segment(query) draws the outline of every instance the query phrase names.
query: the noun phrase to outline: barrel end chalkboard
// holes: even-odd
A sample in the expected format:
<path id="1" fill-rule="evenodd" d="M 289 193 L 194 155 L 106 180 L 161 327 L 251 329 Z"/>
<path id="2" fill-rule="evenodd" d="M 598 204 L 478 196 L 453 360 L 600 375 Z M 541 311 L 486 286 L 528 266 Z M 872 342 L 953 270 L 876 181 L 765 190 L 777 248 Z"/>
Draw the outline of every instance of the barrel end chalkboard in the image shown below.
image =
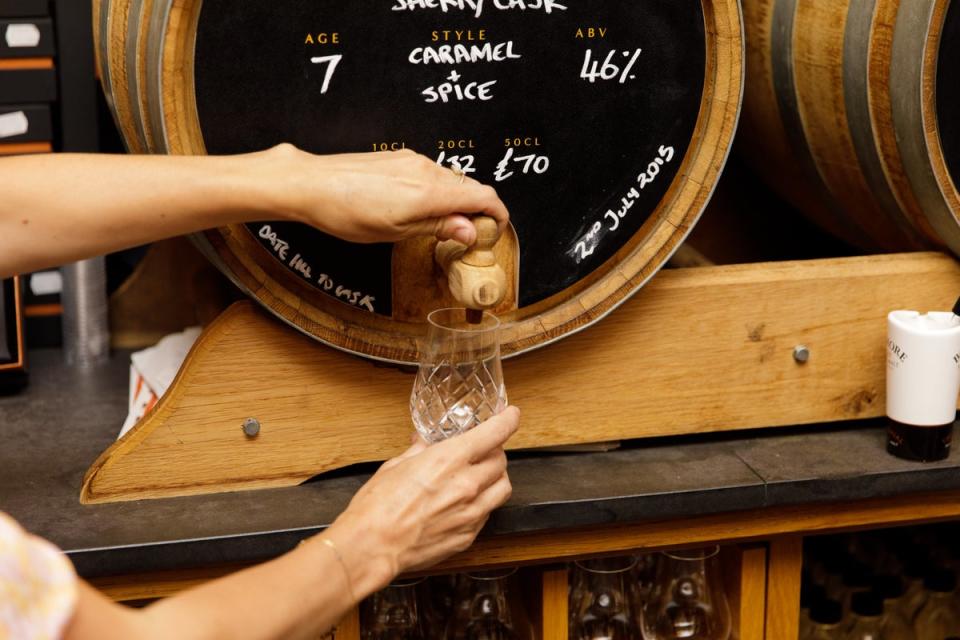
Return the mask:
<path id="1" fill-rule="evenodd" d="M 467 3 L 475 12 L 374 0 L 326 2 L 252 0 L 239 9 L 228 0 L 100 0 L 99 51 L 104 88 L 130 151 L 173 154 L 242 153 L 287 141 L 315 154 L 412 149 L 496 187 L 513 214 L 515 251 L 504 257 L 509 289 L 505 302 L 495 310 L 512 328 L 502 347 L 505 358 L 543 346 L 595 323 L 645 285 L 682 242 L 698 218 L 724 166 L 738 118 L 743 87 L 743 41 L 738 0 L 652 0 L 638 4 L 585 0 L 575 3 Z M 266 222 L 217 229 L 196 237 L 208 256 L 243 290 L 284 321 L 323 343 L 379 361 L 415 363 L 425 312 L 449 299 L 432 263 L 409 252 L 416 243 L 368 247 L 351 246 L 306 227 Z M 297 268 L 267 247 L 268 242 L 289 246 Z M 374 47 L 366 35 L 372 30 L 380 34 Z"/>

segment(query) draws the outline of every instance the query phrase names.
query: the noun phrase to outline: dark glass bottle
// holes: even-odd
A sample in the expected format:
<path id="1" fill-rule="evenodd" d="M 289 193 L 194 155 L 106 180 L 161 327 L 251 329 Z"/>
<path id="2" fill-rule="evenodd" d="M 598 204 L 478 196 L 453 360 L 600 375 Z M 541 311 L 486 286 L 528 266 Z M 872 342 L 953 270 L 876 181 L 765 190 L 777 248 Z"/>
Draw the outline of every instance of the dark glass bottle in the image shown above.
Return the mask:
<path id="1" fill-rule="evenodd" d="M 841 586 L 833 596 L 840 600 L 845 611 L 851 609 L 851 600 L 855 593 L 867 592 L 872 589 L 874 577 L 870 568 L 866 565 L 852 558 L 848 558 L 846 565 L 843 570 L 841 578 Z"/>
<path id="2" fill-rule="evenodd" d="M 873 592 L 860 592 L 853 595 L 851 606 L 851 622 L 843 637 L 847 640 L 915 640 L 915 635 L 913 629 L 909 624 L 893 612 L 887 611 L 880 594 Z"/>
<path id="3" fill-rule="evenodd" d="M 903 608 L 905 603 L 906 585 L 904 581 L 900 576 L 892 575 L 880 575 L 874 580 L 874 591 L 883 600 L 884 618 L 884 628 L 888 636 L 908 640 L 914 637 L 912 621 L 903 614 Z"/>
<path id="4" fill-rule="evenodd" d="M 888 436 L 887 451 L 897 457 L 915 461 L 928 462 L 942 460 L 948 457 L 952 440 L 954 421 L 943 425 L 927 426 L 921 426 L 905 424 L 888 418 Z"/>
<path id="5" fill-rule="evenodd" d="M 823 599 L 810 609 L 811 626 L 805 640 L 834 640 L 841 637 L 843 622 L 843 613 L 841 604 L 835 600 Z"/>
<path id="6" fill-rule="evenodd" d="M 819 603 L 827 599 L 826 592 L 823 586 L 813 582 L 808 578 L 803 580 L 801 588 L 801 599 L 800 638 L 806 638 L 812 631 L 813 626 L 812 615 L 813 609 L 819 606 Z"/>
<path id="7" fill-rule="evenodd" d="M 919 611 L 926 602 L 929 595 L 924 584 L 925 577 L 931 570 L 928 560 L 916 558 L 905 564 L 903 575 L 905 586 L 905 592 L 900 601 L 900 611 L 907 620 L 913 621 Z"/>
<path id="8" fill-rule="evenodd" d="M 924 583 L 929 595 L 923 606 L 918 612 L 914 621 L 914 626 L 917 639 L 947 637 L 960 634 L 960 611 L 957 606 L 956 593 L 957 581 L 956 574 L 950 570 L 943 569 L 930 572 L 927 576 Z"/>

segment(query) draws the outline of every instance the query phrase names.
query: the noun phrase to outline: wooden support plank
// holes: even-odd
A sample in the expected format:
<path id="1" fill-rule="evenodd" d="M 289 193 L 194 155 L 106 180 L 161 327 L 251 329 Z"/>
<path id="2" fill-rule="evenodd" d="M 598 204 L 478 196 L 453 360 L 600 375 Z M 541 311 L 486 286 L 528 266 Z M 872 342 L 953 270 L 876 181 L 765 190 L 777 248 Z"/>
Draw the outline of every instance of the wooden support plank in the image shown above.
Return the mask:
<path id="1" fill-rule="evenodd" d="M 766 638 L 781 640 L 793 640 L 799 636 L 800 594 L 802 558 L 802 537 L 798 535 L 775 537 L 770 543 L 766 598 Z"/>
<path id="2" fill-rule="evenodd" d="M 767 551 L 765 545 L 726 545 L 721 548 L 721 562 L 722 576 L 732 618 L 733 637 L 737 640 L 764 640 L 767 563 Z"/>
<path id="3" fill-rule="evenodd" d="M 503 363 L 510 399 L 524 410 L 524 424 L 510 446 L 523 448 L 881 416 L 884 408 L 886 314 L 894 308 L 946 309 L 960 287 L 960 264 L 941 254 L 922 253 L 841 259 L 682 269 L 662 273 L 641 293 L 595 327 L 549 347 Z M 201 336 L 169 392 L 142 422 L 96 461 L 86 476 L 80 500 L 90 503 L 292 485 L 323 471 L 394 456 L 407 448 L 411 428 L 407 404 L 413 377 L 318 345 L 245 303 L 230 308 Z M 245 438 L 239 425 L 252 415 L 263 425 L 258 438 Z M 812 356 L 804 365 L 794 361 L 793 349 L 806 344 Z"/>
<path id="4" fill-rule="evenodd" d="M 544 570 L 542 578 L 542 640 L 568 640 L 569 605 L 568 594 L 568 570 L 565 568 Z"/>
<path id="5" fill-rule="evenodd" d="M 736 630 L 738 640 L 765 640 L 765 630 L 767 573 L 767 547 L 762 545 L 739 547 L 739 578 L 735 598 L 731 598 L 732 608 L 735 612 Z"/>

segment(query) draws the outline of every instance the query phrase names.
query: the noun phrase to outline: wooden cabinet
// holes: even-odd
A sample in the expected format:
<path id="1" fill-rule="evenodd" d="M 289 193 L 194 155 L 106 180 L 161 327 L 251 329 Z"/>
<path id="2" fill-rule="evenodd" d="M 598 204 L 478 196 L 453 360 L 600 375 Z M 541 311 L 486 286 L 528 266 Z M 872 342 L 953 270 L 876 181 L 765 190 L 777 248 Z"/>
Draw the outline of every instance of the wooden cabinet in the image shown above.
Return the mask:
<path id="1" fill-rule="evenodd" d="M 952 491 L 854 502 L 774 508 L 672 520 L 494 537 L 479 540 L 471 549 L 437 566 L 436 573 L 518 565 L 537 576 L 539 604 L 537 613 L 543 640 L 565 640 L 567 636 L 567 563 L 576 558 L 721 544 L 723 572 L 734 621 L 735 637 L 741 640 L 787 640 L 798 636 L 801 567 L 804 534 L 846 531 L 960 518 L 960 492 Z M 164 597 L 242 568 L 239 564 L 161 573 L 124 576 L 93 580 L 93 584 L 115 600 L 126 602 Z M 359 638 L 358 616 L 355 611 L 340 625 L 337 638 L 347 640 Z"/>
<path id="2" fill-rule="evenodd" d="M 721 547 L 721 562 L 724 583 L 733 621 L 734 637 L 743 640 L 762 640 L 764 636 L 766 607 L 763 602 L 771 595 L 766 592 L 769 547 L 763 544 L 730 544 Z M 523 567 L 521 578 L 525 587 L 527 609 L 535 628 L 536 636 L 545 640 L 565 640 L 568 636 L 568 593 L 570 573 L 565 562 L 558 563 L 545 556 L 539 562 Z M 140 604 L 150 600 L 165 597 L 208 580 L 225 575 L 241 567 L 225 566 L 213 568 L 97 580 L 94 584 L 106 594 L 117 601 Z M 336 640 L 360 640 L 359 613 L 355 608 L 339 625 L 335 634 Z M 625 548 L 620 551 L 625 555 L 638 550 Z M 799 568 L 797 568 L 797 595 L 799 592 Z"/>

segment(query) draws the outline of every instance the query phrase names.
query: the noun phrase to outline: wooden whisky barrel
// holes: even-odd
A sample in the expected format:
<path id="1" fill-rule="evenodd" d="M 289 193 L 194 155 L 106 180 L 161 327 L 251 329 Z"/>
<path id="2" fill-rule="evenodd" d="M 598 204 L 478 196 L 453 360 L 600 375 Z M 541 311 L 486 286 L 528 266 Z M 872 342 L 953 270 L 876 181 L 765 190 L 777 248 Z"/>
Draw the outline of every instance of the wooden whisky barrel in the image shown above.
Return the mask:
<path id="1" fill-rule="evenodd" d="M 778 192 L 828 229 L 855 245 L 874 250 L 897 250 L 944 245 L 960 255 L 960 200 L 956 186 L 960 179 L 960 145 L 958 135 L 960 84 L 960 3 L 947 0 L 743 0 L 747 45 L 747 80 L 741 136 L 742 147 L 756 169 Z"/>
<path id="2" fill-rule="evenodd" d="M 726 160 L 739 112 L 742 89 L 742 22 L 737 0 L 657 0 L 641 3 L 582 0 L 575 5 L 548 0 L 465 0 L 443 6 L 412 0 L 338 0 L 319 7 L 303 0 L 258 0 L 238 6 L 228 0 L 102 0 L 108 17 L 108 56 L 118 123 L 131 148 L 171 154 L 240 153 L 288 141 L 316 154 L 413 148 L 447 166 L 457 161 L 474 177 L 494 185 L 511 210 L 513 228 L 496 250 L 510 277 L 508 300 L 496 310 L 504 322 L 503 351 L 508 357 L 548 343 L 598 321 L 647 281 L 664 264 L 696 222 Z M 196 237 L 199 247 L 241 288 L 291 326 L 336 347 L 388 362 L 415 363 L 427 311 L 450 301 L 433 262 L 432 240 L 422 239 L 385 246 L 353 246 L 303 226 L 268 221 L 213 230 Z"/>

